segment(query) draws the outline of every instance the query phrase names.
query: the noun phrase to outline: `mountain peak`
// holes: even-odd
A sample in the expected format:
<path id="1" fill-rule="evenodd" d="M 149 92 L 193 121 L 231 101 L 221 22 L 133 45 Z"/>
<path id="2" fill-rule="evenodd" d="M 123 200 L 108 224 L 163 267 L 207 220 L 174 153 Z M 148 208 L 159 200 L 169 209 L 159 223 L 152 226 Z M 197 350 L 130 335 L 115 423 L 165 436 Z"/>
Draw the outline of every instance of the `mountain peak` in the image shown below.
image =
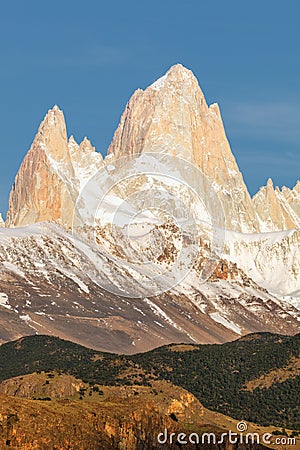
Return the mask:
<path id="1" fill-rule="evenodd" d="M 51 111 L 55 113 L 56 112 L 61 113 L 59 112 L 63 112 L 62 111 L 58 105 L 56 104 L 48 111 Z"/>
<path id="2" fill-rule="evenodd" d="M 298 208 L 299 201 L 293 199 L 297 197 L 295 187 L 292 191 L 284 185 L 280 191 L 279 186 L 274 187 L 273 180 L 269 178 L 266 185 L 260 188 L 258 192 L 253 197 L 253 203 L 257 214 L 261 223 L 261 231 L 276 231 L 293 229 L 299 227 L 299 206 Z M 295 194 L 293 197 L 293 191 Z"/>
<path id="3" fill-rule="evenodd" d="M 67 216 L 72 217 L 72 200 L 65 179 L 71 179 L 74 175 L 73 169 L 71 164 L 65 120 L 63 112 L 56 106 L 46 112 L 47 113 L 40 125 L 36 136 L 29 151 L 23 161 L 15 179 L 14 185 L 10 194 L 9 209 L 7 216 L 7 222 L 8 226 L 22 226 L 41 221 L 54 221 L 62 219 L 62 223 L 69 225 L 70 220 Z"/>
<path id="4" fill-rule="evenodd" d="M 80 142 L 80 146 L 79 144 L 81 150 L 87 152 L 94 152 L 96 151 L 95 147 L 94 147 L 89 139 L 85 136 L 81 143 Z"/>
<path id="5" fill-rule="evenodd" d="M 73 146 L 77 146 L 78 144 L 75 139 L 73 135 L 70 136 L 68 141 L 69 145 Z"/>
<path id="6" fill-rule="evenodd" d="M 194 164 L 214 183 L 227 217 L 227 227 L 236 231 L 243 231 L 252 232 L 258 230 L 258 225 L 249 194 L 230 148 L 223 125 L 219 108 L 215 103 L 209 107 L 203 93 L 193 72 L 180 64 L 175 64 L 164 75 L 144 90 L 137 90 L 130 99 L 122 115 L 120 122 L 108 151 L 109 154 L 113 153 L 117 158 L 146 153 L 163 153 L 178 157 Z M 241 215 L 241 220 L 236 219 L 235 214 Z M 242 203 L 244 211 L 240 213 Z"/>
<path id="7" fill-rule="evenodd" d="M 159 91 L 163 88 L 167 87 L 172 88 L 190 84 L 194 84 L 195 89 L 200 90 L 197 79 L 191 70 L 186 68 L 180 64 L 176 64 L 171 67 L 163 76 L 158 79 L 147 88 L 149 89 Z"/>
<path id="8" fill-rule="evenodd" d="M 267 188 L 272 189 L 274 189 L 274 186 L 272 178 L 268 178 L 267 183 Z"/>
<path id="9" fill-rule="evenodd" d="M 108 151 L 108 155 L 113 154 L 115 158 L 151 153 L 166 154 L 183 159 L 197 166 L 210 182 L 223 207 L 227 229 L 251 233 L 261 230 L 260 218 L 263 222 L 269 218 L 265 216 L 264 201 L 273 204 L 288 202 L 291 214 L 296 217 L 298 210 L 300 184 L 299 180 L 293 190 L 274 188 L 272 178 L 251 200 L 226 136 L 218 104 L 214 103 L 208 106 L 194 73 L 181 64 L 175 64 L 160 78 L 145 90 L 139 89 L 134 92 L 125 109 Z M 79 145 L 72 136 L 68 139 L 64 114 L 57 104 L 47 112 L 30 149 L 22 164 L 10 196 L 10 205 L 7 223 L 12 226 L 19 226 L 43 220 L 54 220 L 63 218 L 62 223 L 69 225 L 70 221 L 65 219 L 66 214 L 71 218 L 70 208 L 76 197 L 78 188 L 103 165 L 103 157 L 97 152 L 90 141 L 86 136 Z M 268 222 L 267 230 L 295 228 L 296 219 L 292 221 L 287 219 L 280 205 L 269 212 L 275 220 Z M 283 216 L 282 220 L 276 216 Z"/>
<path id="10" fill-rule="evenodd" d="M 49 109 L 39 127 L 38 132 L 32 145 L 31 150 L 42 148 L 49 155 L 57 161 L 69 160 L 68 142 L 65 118 L 62 110 L 56 105 L 51 109 Z M 70 139 L 72 142 L 72 135 Z"/>

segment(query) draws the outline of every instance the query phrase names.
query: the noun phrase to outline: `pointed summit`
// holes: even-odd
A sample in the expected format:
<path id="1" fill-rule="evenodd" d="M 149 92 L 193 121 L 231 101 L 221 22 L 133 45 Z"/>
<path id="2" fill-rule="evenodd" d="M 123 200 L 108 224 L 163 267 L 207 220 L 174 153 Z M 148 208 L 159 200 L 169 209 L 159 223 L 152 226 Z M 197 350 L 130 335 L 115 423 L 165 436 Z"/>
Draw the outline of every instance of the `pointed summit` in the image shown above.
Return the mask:
<path id="1" fill-rule="evenodd" d="M 149 86 L 148 89 L 150 89 L 158 91 L 164 88 L 169 89 L 167 88 L 182 87 L 187 84 L 191 85 L 194 84 L 198 88 L 199 88 L 197 79 L 196 78 L 192 71 L 186 68 L 180 64 L 176 64 L 169 69 L 164 75 Z"/>
<path id="2" fill-rule="evenodd" d="M 47 113 L 40 126 L 30 149 L 24 159 L 19 170 L 10 194 L 9 209 L 7 216 L 7 225 L 15 227 L 27 225 L 40 221 L 59 221 L 68 227 L 72 218 L 72 207 L 73 201 L 69 182 L 74 176 L 74 171 L 71 162 L 64 116 L 58 106 L 54 106 Z"/>
<path id="3" fill-rule="evenodd" d="M 92 146 L 92 144 L 90 140 L 85 136 L 83 140 L 82 141 L 79 146 L 82 151 L 89 152 L 95 152 L 96 150 L 94 146 Z"/>
<path id="4" fill-rule="evenodd" d="M 186 78 L 187 77 L 196 78 L 192 71 L 181 64 L 179 63 L 177 63 L 170 67 L 171 68 L 167 71 L 166 75 L 174 75 L 177 77 L 182 77 Z"/>
<path id="5" fill-rule="evenodd" d="M 184 159 L 197 165 L 201 170 L 214 184 L 224 208 L 228 228 L 237 231 L 245 231 L 249 232 L 258 231 L 258 223 L 249 194 L 230 148 L 223 125 L 219 108 L 217 104 L 208 106 L 203 93 L 194 74 L 179 63 L 168 70 L 166 74 L 144 90 L 139 89 L 133 94 L 124 111 L 108 152 L 116 157 L 123 157 L 149 152 L 167 153 Z"/>
<path id="6" fill-rule="evenodd" d="M 283 194 L 285 202 L 286 207 L 290 208 L 290 213 L 296 228 L 300 229 L 300 181 L 297 181 L 297 182 L 293 189 L 289 189 L 283 190 L 282 194 Z"/>
<path id="7" fill-rule="evenodd" d="M 57 105 L 54 105 L 53 108 L 49 109 L 42 122 L 41 123 L 39 128 L 42 130 L 43 128 L 60 126 L 60 127 L 64 128 L 66 127 L 65 122 L 65 120 L 63 112 Z"/>
<path id="8" fill-rule="evenodd" d="M 103 166 L 103 157 L 95 149 L 86 137 L 79 146 L 72 134 L 68 141 L 65 119 L 63 113 L 57 105 L 49 110 L 40 125 L 36 136 L 29 151 L 23 161 L 16 177 L 10 196 L 9 209 L 7 217 L 7 226 L 18 227 L 44 221 L 58 222 L 68 228 L 72 225 L 74 208 L 80 189 L 90 177 Z"/>
<path id="9" fill-rule="evenodd" d="M 44 119 L 40 125 L 33 146 L 39 146 L 49 153 L 49 155 L 57 161 L 69 161 L 68 146 L 68 140 L 67 136 L 66 125 L 64 115 L 56 104 L 52 109 L 49 109 Z"/>
<path id="10" fill-rule="evenodd" d="M 101 154 L 97 152 L 87 137 L 86 136 L 79 145 L 71 135 L 69 142 L 69 149 L 71 161 L 74 172 L 74 182 L 77 186 L 78 189 L 81 189 L 84 185 L 103 165 L 103 159 Z"/>
<path id="11" fill-rule="evenodd" d="M 78 145 L 78 144 L 75 139 L 73 135 L 72 134 L 69 138 L 68 144 L 69 143 L 71 145 Z"/>

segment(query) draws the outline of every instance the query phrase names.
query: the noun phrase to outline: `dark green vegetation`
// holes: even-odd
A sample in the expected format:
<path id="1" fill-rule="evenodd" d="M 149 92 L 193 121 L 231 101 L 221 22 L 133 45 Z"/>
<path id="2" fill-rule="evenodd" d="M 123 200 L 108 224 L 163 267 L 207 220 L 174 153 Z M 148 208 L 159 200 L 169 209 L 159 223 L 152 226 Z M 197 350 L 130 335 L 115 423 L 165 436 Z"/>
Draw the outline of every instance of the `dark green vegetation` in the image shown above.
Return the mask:
<path id="1" fill-rule="evenodd" d="M 39 371 L 49 371 L 54 370 L 71 374 L 87 383 L 108 385 L 133 384 L 149 385 L 153 379 L 165 379 L 190 391 L 208 408 L 236 418 L 250 421 L 266 426 L 280 426 L 296 430 L 300 430 L 300 373 L 290 369 L 290 362 L 299 360 L 300 344 L 300 334 L 292 337 L 263 333 L 248 336 L 239 340 L 221 345 L 168 345 L 146 353 L 127 356 L 98 352 L 58 338 L 46 336 L 30 336 L 11 343 L 3 344 L 0 348 L 0 380 Z M 249 391 L 245 386 L 249 381 L 257 379 L 274 371 L 278 372 L 278 379 L 273 377 L 273 382 Z M 281 373 L 285 374 L 283 381 L 279 381 Z"/>

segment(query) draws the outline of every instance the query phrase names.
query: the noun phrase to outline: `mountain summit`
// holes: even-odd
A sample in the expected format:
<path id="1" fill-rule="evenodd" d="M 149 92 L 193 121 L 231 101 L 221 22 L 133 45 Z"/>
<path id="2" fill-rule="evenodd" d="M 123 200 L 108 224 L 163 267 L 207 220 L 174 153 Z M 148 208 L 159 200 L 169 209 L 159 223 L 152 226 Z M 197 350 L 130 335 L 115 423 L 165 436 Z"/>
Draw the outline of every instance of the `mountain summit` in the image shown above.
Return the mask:
<path id="1" fill-rule="evenodd" d="M 160 152 L 172 154 L 196 164 L 214 185 L 224 210 L 226 219 L 226 228 L 237 231 L 254 232 L 259 230 L 259 224 L 248 192 L 228 142 L 224 128 L 219 107 L 216 103 L 208 106 L 203 93 L 193 72 L 178 64 L 169 69 L 167 73 L 143 91 L 139 89 L 133 94 L 124 111 L 107 153 L 120 157 L 147 152 Z"/>
<path id="2" fill-rule="evenodd" d="M 10 196 L 6 225 L 10 227 L 17 227 L 45 221 L 57 222 L 66 227 L 71 228 L 75 204 L 81 184 L 95 172 L 102 165 L 102 156 L 97 152 L 90 142 L 86 137 L 79 146 L 73 137 L 68 140 L 64 115 L 56 104 L 46 115 L 40 126 L 30 149 L 23 161 L 17 175 Z"/>
<path id="3" fill-rule="evenodd" d="M 64 116 L 62 111 L 55 105 L 46 115 L 39 128 L 33 143 L 22 164 L 17 175 L 10 196 L 7 220 L 7 226 L 21 226 L 48 220 L 67 222 L 70 215 L 72 216 L 72 198 L 69 189 L 69 180 L 74 177 L 74 172 L 71 164 Z"/>
<path id="4" fill-rule="evenodd" d="M 277 230 L 300 228 L 300 182 L 298 182 L 292 190 L 284 186 L 281 191 L 278 187 L 274 188 L 273 181 L 269 179 L 266 186 L 261 187 L 257 194 L 253 198 L 253 203 L 261 224 L 261 231 L 265 231 L 265 232 Z"/>

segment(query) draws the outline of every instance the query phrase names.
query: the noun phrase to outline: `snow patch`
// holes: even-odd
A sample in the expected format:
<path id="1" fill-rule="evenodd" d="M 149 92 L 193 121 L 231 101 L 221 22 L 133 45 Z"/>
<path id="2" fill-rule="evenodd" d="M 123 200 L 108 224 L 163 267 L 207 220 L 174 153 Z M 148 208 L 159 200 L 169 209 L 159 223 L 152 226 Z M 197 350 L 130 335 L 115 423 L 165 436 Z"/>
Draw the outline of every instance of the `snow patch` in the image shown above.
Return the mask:
<path id="1" fill-rule="evenodd" d="M 12 309 L 12 308 L 8 301 L 8 295 L 5 293 L 0 293 L 0 306 L 2 306 L 7 309 Z"/>
<path id="2" fill-rule="evenodd" d="M 227 328 L 230 329 L 236 333 L 240 335 L 242 334 L 240 327 L 237 326 L 237 325 L 221 316 L 217 313 L 211 313 L 210 316 L 214 321 L 221 324 Z"/>
<path id="3" fill-rule="evenodd" d="M 166 79 L 167 79 L 167 74 L 165 74 L 165 75 L 161 77 L 152 84 L 149 87 L 154 90 L 158 91 L 162 89 L 164 87 Z"/>

